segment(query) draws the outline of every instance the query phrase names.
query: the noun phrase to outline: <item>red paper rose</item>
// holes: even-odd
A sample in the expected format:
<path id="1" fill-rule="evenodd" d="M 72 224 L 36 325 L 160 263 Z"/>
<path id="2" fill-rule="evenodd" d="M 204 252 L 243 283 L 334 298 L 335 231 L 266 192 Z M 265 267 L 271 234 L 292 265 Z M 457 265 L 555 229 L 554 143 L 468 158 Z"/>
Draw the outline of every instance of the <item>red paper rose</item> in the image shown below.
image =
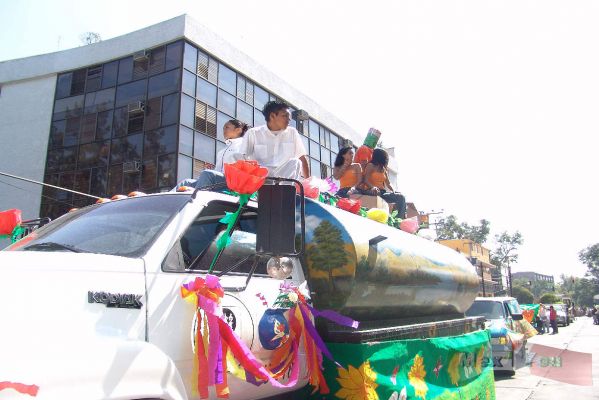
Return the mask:
<path id="1" fill-rule="evenodd" d="M 320 189 L 318 183 L 315 179 L 312 179 L 315 177 L 311 177 L 303 180 L 302 184 L 304 189 L 304 196 L 313 199 L 318 199 L 318 198 L 320 194 Z"/>
<path id="2" fill-rule="evenodd" d="M 355 214 L 358 214 L 360 210 L 361 206 L 361 204 L 360 200 L 345 198 L 340 198 L 337 203 L 337 207 Z"/>
<path id="3" fill-rule="evenodd" d="M 12 209 L 0 212 L 0 235 L 11 235 L 15 227 L 20 226 L 22 221 L 21 216 L 21 210 L 15 209 Z"/>
<path id="4" fill-rule="evenodd" d="M 263 185 L 267 175 L 268 175 L 268 169 L 261 167 L 256 161 L 250 160 L 239 160 L 232 164 L 224 163 L 224 169 L 226 182 L 229 189 L 240 194 L 252 194 L 258 190 Z"/>

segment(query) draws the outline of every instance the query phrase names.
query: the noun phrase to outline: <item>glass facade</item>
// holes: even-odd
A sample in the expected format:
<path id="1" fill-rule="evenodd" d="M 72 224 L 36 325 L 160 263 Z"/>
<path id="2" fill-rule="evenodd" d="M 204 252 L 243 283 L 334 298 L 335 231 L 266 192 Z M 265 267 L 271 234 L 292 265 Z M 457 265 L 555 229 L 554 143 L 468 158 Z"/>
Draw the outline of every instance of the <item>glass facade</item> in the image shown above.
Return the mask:
<path id="1" fill-rule="evenodd" d="M 101 64 L 59 74 L 57 78 L 55 99 L 45 171 L 44 182 L 105 198 L 139 189 L 147 193 L 170 190 L 179 180 L 197 176 L 204 168 L 214 168 L 216 153 L 224 147 L 223 126 L 230 119 L 239 119 L 254 127 L 265 123 L 261 110 L 266 102 L 276 99 L 277 95 L 259 86 L 250 79 L 192 44 L 180 40 L 172 43 Z M 315 120 L 291 122 L 300 132 L 309 156 L 312 176 L 329 177 L 337 153 L 344 139 Z M 40 215 L 55 218 L 73 207 L 80 207 L 92 203 L 93 199 L 44 187 Z M 297 108 L 291 103 L 292 111 Z"/>

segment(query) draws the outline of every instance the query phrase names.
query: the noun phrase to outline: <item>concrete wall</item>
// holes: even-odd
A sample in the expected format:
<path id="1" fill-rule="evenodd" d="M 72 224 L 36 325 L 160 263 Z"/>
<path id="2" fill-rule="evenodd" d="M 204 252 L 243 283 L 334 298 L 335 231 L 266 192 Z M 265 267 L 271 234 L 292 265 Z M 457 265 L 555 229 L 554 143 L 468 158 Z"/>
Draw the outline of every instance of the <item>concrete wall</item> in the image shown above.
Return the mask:
<path id="1" fill-rule="evenodd" d="M 56 74 L 1 85 L 0 98 L 0 172 L 7 173 L 39 181 L 43 181 L 56 80 Z M 23 219 L 33 219 L 38 217 L 41 200 L 42 186 L 0 176 L 0 211 L 13 208 L 21 209 L 23 213 Z"/>

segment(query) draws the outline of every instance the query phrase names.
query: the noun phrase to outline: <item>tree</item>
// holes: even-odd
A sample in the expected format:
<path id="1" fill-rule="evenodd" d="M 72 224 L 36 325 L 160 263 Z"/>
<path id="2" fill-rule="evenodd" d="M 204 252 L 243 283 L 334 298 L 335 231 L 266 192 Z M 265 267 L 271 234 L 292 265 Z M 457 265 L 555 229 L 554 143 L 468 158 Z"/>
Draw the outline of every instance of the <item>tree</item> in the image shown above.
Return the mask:
<path id="1" fill-rule="evenodd" d="M 485 242 L 490 231 L 490 222 L 484 219 L 480 220 L 480 225 L 470 225 L 466 223 L 458 223 L 457 218 L 453 215 L 451 215 L 446 218 L 440 219 L 437 223 L 437 234 L 438 240 L 465 239 L 469 239 L 476 243 L 481 244 Z"/>
<path id="2" fill-rule="evenodd" d="M 599 242 L 579 252 L 579 259 L 582 263 L 586 265 L 587 269 L 586 275 L 591 277 L 595 284 L 599 283 Z"/>
<path id="3" fill-rule="evenodd" d="M 540 297 L 539 302 L 541 303 L 548 304 L 552 304 L 560 302 L 561 300 L 556 294 L 552 293 L 545 293 Z"/>
<path id="4" fill-rule="evenodd" d="M 532 292 L 526 288 L 519 285 L 514 285 L 512 291 L 512 295 L 517 299 L 519 303 L 524 304 L 530 304 L 534 302 L 534 297 Z"/>
<path id="5" fill-rule="evenodd" d="M 593 305 L 593 296 L 599 292 L 598 287 L 592 280 L 584 278 L 577 278 L 574 288 L 574 292 L 572 298 L 575 304 L 579 306 L 586 306 L 588 307 Z"/>
<path id="6" fill-rule="evenodd" d="M 514 234 L 510 234 L 506 231 L 505 231 L 495 236 L 495 240 L 497 243 L 497 247 L 491 253 L 491 263 L 499 267 L 504 267 L 517 261 L 518 257 L 517 251 L 519 246 L 523 245 L 523 239 L 521 234 L 518 230 Z"/>
<path id="7" fill-rule="evenodd" d="M 513 283 L 513 287 L 518 286 L 525 288 L 530 291 L 533 295 L 535 299 L 538 299 L 543 293 L 554 292 L 553 285 L 549 282 L 545 281 L 537 280 L 530 281 L 526 279 L 515 279 Z"/>
<path id="8" fill-rule="evenodd" d="M 585 306 L 593 306 L 593 296 L 599 292 L 599 286 L 592 279 L 580 278 L 572 276 L 567 276 L 563 274 L 559 276 L 562 282 L 559 285 L 559 292 L 570 296 L 576 305 Z"/>
<path id="9" fill-rule="evenodd" d="M 80 35 L 79 38 L 83 45 L 87 45 L 100 42 L 102 41 L 101 37 L 99 33 L 91 32 L 85 32 Z"/>

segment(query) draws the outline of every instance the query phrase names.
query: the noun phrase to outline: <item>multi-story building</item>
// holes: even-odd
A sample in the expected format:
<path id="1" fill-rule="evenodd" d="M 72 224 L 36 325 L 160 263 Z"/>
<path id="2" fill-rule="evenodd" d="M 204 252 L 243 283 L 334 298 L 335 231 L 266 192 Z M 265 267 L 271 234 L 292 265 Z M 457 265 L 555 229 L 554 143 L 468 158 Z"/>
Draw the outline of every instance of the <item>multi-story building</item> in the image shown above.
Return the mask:
<path id="1" fill-rule="evenodd" d="M 519 279 L 523 279 L 529 281 L 532 285 L 532 283 L 537 281 L 549 283 L 552 287 L 554 284 L 554 277 L 551 275 L 546 275 L 531 271 L 525 271 L 523 272 L 512 272 L 512 279 L 514 280 Z"/>
<path id="2" fill-rule="evenodd" d="M 138 190 L 152 192 L 169 190 L 178 182 L 214 165 L 216 153 L 224 146 L 222 128 L 227 120 L 235 118 L 254 126 L 265 124 L 260 110 L 268 100 L 283 99 L 294 111 L 292 124 L 300 131 L 309 156 L 312 176 L 329 177 L 339 147 L 348 143 L 361 144 L 364 137 L 248 57 L 190 18 L 184 15 L 117 38 L 68 50 L 0 63 L 0 135 L 4 145 L 0 150 L 0 171 L 102 197 Z M 34 218 L 38 215 L 56 217 L 70 208 L 91 204 L 88 197 L 0 177 L 0 209 L 22 208 L 25 218 Z M 396 162 L 391 159 L 391 178 L 395 180 Z"/>
<path id="3" fill-rule="evenodd" d="M 498 267 L 490 263 L 490 251 L 483 246 L 469 239 L 453 239 L 449 240 L 440 240 L 439 243 L 451 248 L 465 255 L 475 267 L 479 276 L 480 287 L 478 295 L 490 297 L 505 294 L 501 278 L 501 272 Z"/>

